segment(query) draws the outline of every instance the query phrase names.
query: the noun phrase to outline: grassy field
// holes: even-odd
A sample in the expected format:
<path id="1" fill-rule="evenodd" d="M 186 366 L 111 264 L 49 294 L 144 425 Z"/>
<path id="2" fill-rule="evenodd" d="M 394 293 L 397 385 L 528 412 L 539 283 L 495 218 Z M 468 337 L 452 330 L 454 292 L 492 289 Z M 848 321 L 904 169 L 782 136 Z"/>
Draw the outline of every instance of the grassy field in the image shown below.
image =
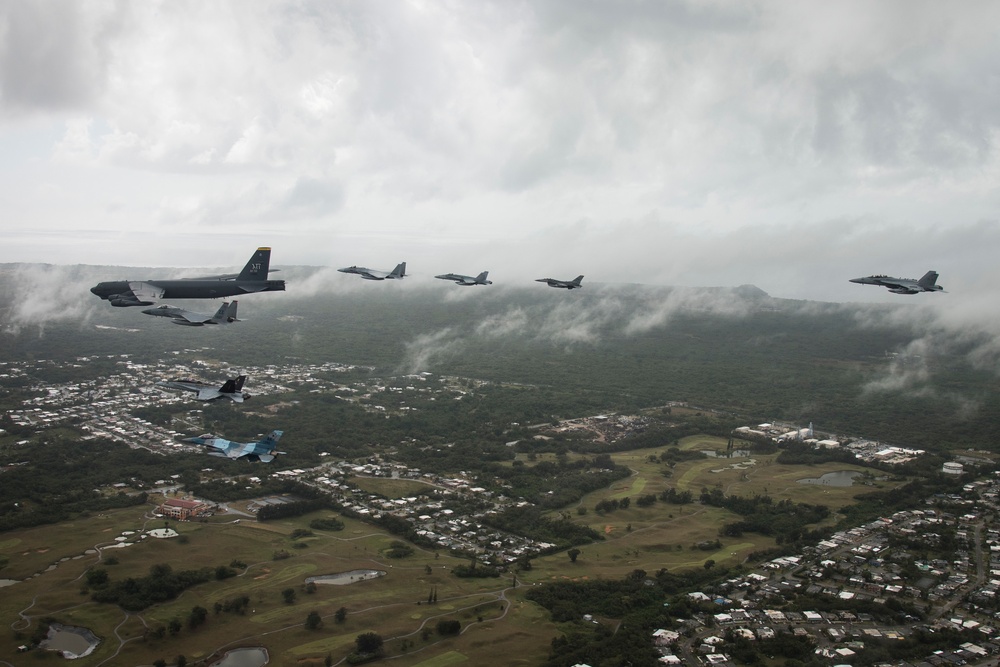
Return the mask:
<path id="1" fill-rule="evenodd" d="M 435 488 L 431 485 L 421 481 L 402 479 L 359 477 L 348 479 L 349 482 L 370 493 L 376 493 L 390 499 L 394 499 L 419 495 Z"/>
<path id="2" fill-rule="evenodd" d="M 719 527 L 734 517 L 724 510 L 697 504 L 675 506 L 658 501 L 648 508 L 637 507 L 636 497 L 674 487 L 698 494 L 704 488 L 746 495 L 766 492 L 775 498 L 826 504 L 835 510 L 869 487 L 833 488 L 799 484 L 796 480 L 851 466 L 790 467 L 774 463 L 773 457 L 698 459 L 669 468 L 645 451 L 614 454 L 615 461 L 632 469 L 633 475 L 583 498 L 569 516 L 603 533 L 605 540 L 583 547 L 575 564 L 563 552 L 536 559 L 531 570 L 518 574 L 519 588 L 513 590 L 511 576 L 488 580 L 455 578 L 449 569 L 466 560 L 417 548 L 414 555 L 400 561 L 382 557 L 395 537 L 344 516 L 345 530 L 336 532 L 314 531 L 315 536 L 293 541 L 288 535 L 325 513 L 266 523 L 215 516 L 211 523 L 170 523 L 182 537 L 164 540 L 127 536 L 128 547 L 96 550 L 114 543 L 123 532 L 162 527 L 164 519 L 149 519 L 151 507 L 118 510 L 59 525 L 5 533 L 0 541 L 0 556 L 9 560 L 0 577 L 23 580 L 2 590 L 0 620 L 12 630 L 0 636 L 0 655 L 12 655 L 45 617 L 90 628 L 103 640 L 94 655 L 78 660 L 81 667 L 98 664 L 120 651 L 113 664 L 148 664 L 161 657 L 170 661 L 179 653 L 195 660 L 239 646 L 266 646 L 273 665 L 319 665 L 328 654 L 338 661 L 353 649 L 355 636 L 366 631 L 379 632 L 395 665 L 432 667 L 462 664 L 537 665 L 547 653 L 551 639 L 559 633 L 545 611 L 521 597 L 530 586 L 547 581 L 621 577 L 638 568 L 650 572 L 701 567 L 708 558 L 722 565 L 741 562 L 749 552 L 773 545 L 770 540 L 753 534 L 725 541 L 717 551 L 694 549 L 698 542 L 717 540 Z M 98 565 L 107 569 L 113 581 L 145 575 L 153 564 L 168 564 L 175 570 L 227 565 L 236 558 L 249 566 L 234 578 L 197 585 L 173 601 L 129 615 L 113 605 L 93 603 L 84 586 L 86 570 Z M 380 578 L 341 586 L 320 584 L 311 595 L 304 587 L 305 577 L 372 568 L 388 573 Z M 369 490 L 395 497 L 417 493 L 412 481 L 367 479 Z M 246 594 L 251 602 L 246 616 L 213 612 L 215 603 Z M 422 636 L 441 619 L 459 619 L 465 632 L 456 637 Z M 185 624 L 176 637 L 144 638 L 145 628 L 166 625 L 174 618 Z M 602 498 L 632 499 L 630 508 L 601 515 L 592 509 Z M 681 442 L 684 449 L 725 449 L 726 440 L 700 437 Z M 195 605 L 209 609 L 208 623 L 194 631 L 187 627 L 187 616 Z M 323 616 L 323 627 L 307 631 L 303 623 L 311 610 Z M 281 592 L 288 587 L 298 592 L 294 604 L 285 604 Z M 337 624 L 333 615 L 342 607 L 348 611 L 345 623 Z M 426 603 L 431 590 L 437 590 L 437 604 Z M 274 560 L 279 551 L 287 551 L 292 557 Z M 114 555 L 117 565 L 99 563 Z"/>
<path id="3" fill-rule="evenodd" d="M 397 538 L 346 517 L 343 532 L 316 531 L 315 537 L 291 541 L 287 535 L 321 513 L 281 522 L 170 523 L 185 539 L 158 540 L 131 535 L 131 546 L 103 550 L 102 558 L 116 557 L 117 565 L 100 564 L 94 546 L 112 544 L 122 532 L 163 526 L 163 519 L 144 520 L 145 508 L 130 508 L 62 525 L 8 533 L 0 543 L 0 553 L 11 561 L 0 576 L 25 580 L 3 589 L 0 613 L 12 630 L 0 637 L 0 655 L 14 655 L 43 617 L 92 629 L 103 640 L 94 654 L 78 661 L 82 665 L 98 664 L 122 648 L 114 664 L 148 664 L 162 656 L 169 660 L 181 653 L 194 660 L 237 646 L 267 646 L 273 665 L 321 663 L 328 653 L 339 659 L 352 650 L 356 635 L 373 630 L 384 637 L 388 654 L 402 654 L 395 664 L 455 664 L 477 654 L 495 644 L 516 645 L 525 658 L 507 664 L 536 664 L 556 632 L 540 608 L 521 602 L 516 590 L 504 598 L 510 579 L 458 579 L 449 573 L 453 566 L 467 561 L 418 549 L 415 555 L 404 560 L 382 559 L 381 552 Z M 114 606 L 92 602 L 83 585 L 86 570 L 99 565 L 108 569 L 113 580 L 146 575 L 151 565 L 165 563 L 178 570 L 227 564 L 237 558 L 250 566 L 236 578 L 207 583 L 186 591 L 176 600 L 130 615 Z M 305 577 L 357 569 L 378 569 L 388 573 L 384 577 L 343 586 L 319 585 L 311 595 L 304 590 Z M 441 618 L 460 620 L 467 631 L 455 638 L 421 637 L 424 626 L 433 629 Z M 247 616 L 212 612 L 214 603 L 244 595 L 252 600 Z M 175 638 L 144 639 L 145 626 L 165 625 L 176 618 L 186 625 Z M 210 610 L 208 623 L 194 631 L 187 628 L 186 618 L 195 605 Z M 310 610 L 321 613 L 324 623 L 321 629 L 310 632 L 302 626 Z M 298 591 L 295 603 L 286 605 L 280 592 L 287 587 Z M 344 624 L 335 623 L 334 614 L 343 606 L 348 614 Z M 289 559 L 273 560 L 273 554 L 281 549 L 293 554 Z M 438 603 L 431 605 L 426 602 L 432 588 L 437 591 Z M 21 612 L 31 620 L 18 620 Z"/>
<path id="4" fill-rule="evenodd" d="M 743 561 L 749 553 L 775 545 L 772 539 L 748 533 L 739 538 L 722 539 L 722 548 L 715 552 L 707 552 L 692 548 L 698 543 L 719 538 L 719 527 L 735 518 L 727 510 L 697 504 L 671 505 L 658 501 L 645 509 L 634 502 L 641 495 L 658 494 L 669 488 L 691 491 L 696 497 L 705 489 L 721 488 L 725 493 L 748 496 L 767 494 L 775 499 L 826 505 L 833 510 L 831 522 L 836 520 L 836 510 L 852 502 L 856 495 L 874 490 L 869 486 L 833 487 L 802 484 L 797 481 L 839 470 L 864 471 L 860 467 L 834 463 L 817 466 L 787 466 L 774 463 L 775 455 L 726 458 L 708 458 L 679 463 L 672 470 L 657 460 L 660 450 L 642 450 L 611 455 L 616 463 L 631 468 L 633 475 L 583 498 L 576 508 L 569 508 L 574 520 L 589 526 L 605 536 L 605 541 L 582 547 L 576 563 L 571 563 L 564 553 L 537 560 L 532 574 L 542 573 L 553 578 L 621 577 L 636 569 L 654 572 L 662 568 L 677 570 L 700 566 L 709 558 L 721 565 L 733 565 Z M 709 436 L 695 436 L 681 440 L 680 448 L 684 450 L 725 450 L 728 440 Z M 599 514 L 593 509 L 602 499 L 631 499 L 628 509 Z"/>

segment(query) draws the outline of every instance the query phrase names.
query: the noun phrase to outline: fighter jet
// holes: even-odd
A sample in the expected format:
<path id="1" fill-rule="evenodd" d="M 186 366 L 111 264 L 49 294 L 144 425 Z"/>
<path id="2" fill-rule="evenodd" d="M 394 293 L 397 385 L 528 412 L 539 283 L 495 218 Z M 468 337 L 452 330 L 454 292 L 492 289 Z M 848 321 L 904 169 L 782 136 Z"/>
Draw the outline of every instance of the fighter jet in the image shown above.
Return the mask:
<path id="1" fill-rule="evenodd" d="M 370 280 L 374 280 L 401 279 L 405 277 L 406 262 L 402 262 L 395 267 L 391 272 L 376 270 L 363 267 L 354 266 L 338 269 L 339 272 L 360 275 L 363 279 Z"/>
<path id="2" fill-rule="evenodd" d="M 181 380 L 156 382 L 156 386 L 171 389 L 196 392 L 195 400 L 208 401 L 224 397 L 228 398 L 235 402 L 240 403 L 252 396 L 247 393 L 241 391 L 248 376 L 240 375 L 235 378 L 227 380 L 221 387 L 216 387 L 197 380 Z"/>
<path id="3" fill-rule="evenodd" d="M 543 282 L 554 288 L 574 289 L 582 287 L 581 283 L 584 276 L 580 275 L 571 281 L 567 281 L 549 278 L 537 279 L 536 282 Z"/>
<path id="4" fill-rule="evenodd" d="M 931 269 L 919 280 L 904 278 L 896 278 L 883 275 L 879 275 L 850 279 L 850 282 L 865 285 L 874 285 L 887 287 L 890 292 L 897 294 L 914 294 L 924 292 L 944 292 L 943 287 L 936 284 L 939 274 Z"/>
<path id="5" fill-rule="evenodd" d="M 161 317 L 170 317 L 172 322 L 179 325 L 188 326 L 223 325 L 238 322 L 237 315 L 238 301 L 234 300 L 230 303 L 225 301 L 214 315 L 204 315 L 184 310 L 173 306 L 165 305 L 143 310 L 144 314 Z"/>
<path id="6" fill-rule="evenodd" d="M 261 461 L 265 463 L 271 462 L 277 455 L 287 453 L 275 450 L 279 440 L 284 432 L 280 430 L 274 430 L 266 438 L 260 441 L 245 443 L 234 442 L 207 434 L 197 437 L 188 438 L 183 441 L 215 449 L 209 453 L 210 455 L 224 458 L 237 459 L 245 458 L 250 461 Z"/>
<path id="7" fill-rule="evenodd" d="M 270 247 L 259 247 L 240 273 L 186 279 L 102 282 L 90 289 L 92 293 L 118 307 L 154 305 L 159 299 L 198 299 L 237 296 L 249 293 L 286 290 L 284 280 L 268 280 L 270 253 Z"/>
<path id="8" fill-rule="evenodd" d="M 435 276 L 435 278 L 440 279 L 449 280 L 454 282 L 459 285 L 465 286 L 480 285 L 491 285 L 493 281 L 487 280 L 488 272 L 487 270 L 474 277 L 460 274 L 449 273 Z"/>

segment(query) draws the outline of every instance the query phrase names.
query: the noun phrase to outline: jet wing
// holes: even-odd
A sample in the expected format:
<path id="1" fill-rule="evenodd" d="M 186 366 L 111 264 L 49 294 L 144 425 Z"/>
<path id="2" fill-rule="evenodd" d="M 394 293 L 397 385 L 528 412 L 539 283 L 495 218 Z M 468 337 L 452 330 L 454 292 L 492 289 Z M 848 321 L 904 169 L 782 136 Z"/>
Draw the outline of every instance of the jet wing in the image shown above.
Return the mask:
<path id="1" fill-rule="evenodd" d="M 174 314 L 173 313 L 174 321 L 178 323 L 203 324 L 206 320 L 210 319 L 210 316 L 206 316 L 198 313 L 194 313 L 189 311 L 180 310 Z"/>
<path id="2" fill-rule="evenodd" d="M 154 301 L 162 299 L 164 293 L 163 289 L 146 282 L 136 282 L 130 281 L 128 284 L 130 292 L 135 296 L 138 301 Z"/>
<path id="3" fill-rule="evenodd" d="M 269 290 L 267 284 L 243 283 L 238 286 L 243 292 L 250 293 L 265 291 Z"/>
<path id="4" fill-rule="evenodd" d="M 215 448 L 223 455 L 229 458 L 234 459 L 240 458 L 246 454 L 244 445 L 226 440 L 221 439 L 217 439 L 210 445 Z"/>

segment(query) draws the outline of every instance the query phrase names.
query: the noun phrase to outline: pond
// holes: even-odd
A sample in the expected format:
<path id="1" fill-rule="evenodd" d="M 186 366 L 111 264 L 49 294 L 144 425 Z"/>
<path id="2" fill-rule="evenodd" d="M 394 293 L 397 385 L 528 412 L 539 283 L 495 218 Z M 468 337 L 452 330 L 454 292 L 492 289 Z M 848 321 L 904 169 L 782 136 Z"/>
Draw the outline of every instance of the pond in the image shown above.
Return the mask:
<path id="1" fill-rule="evenodd" d="M 49 627 L 47 638 L 40 644 L 41 648 L 60 652 L 64 658 L 79 658 L 90 654 L 97 646 L 100 640 L 87 628 L 72 626 L 66 626 L 53 622 Z"/>
<path id="2" fill-rule="evenodd" d="M 853 485 L 854 478 L 863 474 L 856 471 L 835 471 L 823 475 L 817 478 L 811 478 L 796 480 L 802 484 L 814 484 L 841 487 L 849 487 Z"/>
<path id="3" fill-rule="evenodd" d="M 266 649 L 261 647 L 235 649 L 227 652 L 222 659 L 216 662 L 212 663 L 210 667 L 261 667 L 268 663 L 269 657 Z"/>
<path id="4" fill-rule="evenodd" d="M 735 449 L 733 450 L 700 450 L 701 453 L 710 458 L 745 458 L 750 456 L 751 454 L 750 450 L 740 449 Z"/>
<path id="5" fill-rule="evenodd" d="M 386 571 L 372 570 L 354 570 L 349 572 L 311 577 L 305 578 L 305 583 L 309 583 L 333 585 L 346 585 L 360 581 L 375 579 L 385 575 Z"/>

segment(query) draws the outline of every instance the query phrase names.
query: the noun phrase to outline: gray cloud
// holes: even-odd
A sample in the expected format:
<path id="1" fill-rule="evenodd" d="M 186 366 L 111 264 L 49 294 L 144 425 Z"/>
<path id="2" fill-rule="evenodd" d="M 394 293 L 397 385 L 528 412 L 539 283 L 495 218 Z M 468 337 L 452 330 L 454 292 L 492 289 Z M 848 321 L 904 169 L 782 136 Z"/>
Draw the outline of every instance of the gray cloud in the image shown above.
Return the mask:
<path id="1" fill-rule="evenodd" d="M 15 293 L 8 319 L 3 328 L 3 332 L 16 335 L 25 330 L 37 329 L 38 335 L 43 336 L 47 325 L 53 322 L 76 321 L 86 325 L 95 312 L 94 297 L 89 292 L 89 275 L 78 267 L 43 265 L 18 265 L 12 275 Z"/>
<path id="2" fill-rule="evenodd" d="M 163 265 L 214 263 L 218 245 L 274 245 L 276 263 L 339 266 L 362 262 L 383 268 L 404 257 L 418 274 L 457 270 L 471 258 L 502 286 L 548 275 L 587 275 L 587 282 L 699 286 L 754 284 L 779 297 L 890 302 L 896 296 L 846 283 L 849 277 L 881 272 L 915 275 L 937 268 L 951 295 L 932 295 L 952 318 L 977 320 L 1000 277 L 995 260 L 1000 167 L 997 73 L 1000 45 L 994 36 L 1000 5 L 974 0 L 957 8 L 926 1 L 750 3 L 608 1 L 440 4 L 285 2 L 62 3 L 45 0 L 0 7 L 0 165 L 6 168 L 4 261 L 123 263 L 123 256 Z M 542 317 L 536 330 L 582 344 L 617 312 L 609 302 L 581 319 L 557 310 Z M 654 303 L 630 319 L 636 331 L 668 321 L 675 305 Z M 313 278 L 303 289 L 342 288 L 332 275 Z M 996 355 L 985 342 L 978 352 L 985 364 Z"/>
<path id="3" fill-rule="evenodd" d="M 39 111 L 63 110 L 83 107 L 96 101 L 105 88 L 110 59 L 107 44 L 119 36 L 125 16 L 119 13 L 122 9 L 96 3 L 85 6 L 78 3 L 41 0 L 29 3 L 11 2 L 0 4 L 0 113 L 18 115 Z"/>

